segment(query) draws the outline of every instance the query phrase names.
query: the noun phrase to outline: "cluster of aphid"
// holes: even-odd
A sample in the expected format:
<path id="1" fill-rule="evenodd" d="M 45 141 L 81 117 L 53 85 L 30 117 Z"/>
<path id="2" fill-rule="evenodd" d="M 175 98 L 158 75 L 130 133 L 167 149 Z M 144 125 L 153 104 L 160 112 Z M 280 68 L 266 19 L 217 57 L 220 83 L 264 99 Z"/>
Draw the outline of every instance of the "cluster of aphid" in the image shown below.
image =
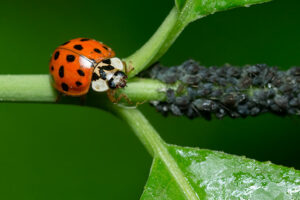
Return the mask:
<path id="1" fill-rule="evenodd" d="M 143 75 L 152 78 L 162 81 L 169 84 L 179 83 L 177 90 L 169 89 L 166 91 L 166 101 L 152 101 L 151 103 L 157 110 L 165 115 L 170 113 L 177 116 L 185 115 L 190 118 L 201 117 L 207 119 L 211 119 L 211 114 L 215 114 L 216 118 L 222 118 L 227 115 L 234 118 L 239 117 L 254 116 L 266 112 L 271 112 L 282 115 L 289 114 L 300 114 L 300 67 L 294 67 L 286 71 L 281 71 L 274 67 L 270 67 L 264 64 L 250 65 L 242 67 L 238 67 L 227 65 L 220 67 L 213 66 L 209 67 L 200 66 L 197 62 L 190 60 L 179 66 L 171 67 L 165 67 L 157 63 Z"/>

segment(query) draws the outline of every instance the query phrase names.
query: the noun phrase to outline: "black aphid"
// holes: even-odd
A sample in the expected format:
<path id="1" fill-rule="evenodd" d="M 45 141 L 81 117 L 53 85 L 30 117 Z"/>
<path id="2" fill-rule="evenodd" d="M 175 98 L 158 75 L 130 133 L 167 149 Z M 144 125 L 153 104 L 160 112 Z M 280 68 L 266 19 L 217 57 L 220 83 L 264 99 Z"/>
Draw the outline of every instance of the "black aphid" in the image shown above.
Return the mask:
<path id="1" fill-rule="evenodd" d="M 180 90 L 167 89 L 166 94 L 166 101 L 162 102 L 156 101 L 151 103 L 157 110 L 165 115 L 170 114 L 178 116 L 184 115 L 189 118 L 202 117 L 206 119 L 210 119 L 212 113 L 218 118 L 222 118 L 227 115 L 234 118 L 239 117 L 255 116 L 261 113 L 272 112 L 280 115 L 293 114 L 300 115 L 300 67 L 293 67 L 286 71 L 282 71 L 275 67 L 270 67 L 264 64 L 250 65 L 239 67 L 232 66 L 227 64 L 221 67 L 212 66 L 208 67 L 201 66 L 193 60 L 189 60 L 178 66 L 167 68 L 158 63 L 143 74 L 143 76 L 159 80 L 169 84 L 180 82 Z"/>

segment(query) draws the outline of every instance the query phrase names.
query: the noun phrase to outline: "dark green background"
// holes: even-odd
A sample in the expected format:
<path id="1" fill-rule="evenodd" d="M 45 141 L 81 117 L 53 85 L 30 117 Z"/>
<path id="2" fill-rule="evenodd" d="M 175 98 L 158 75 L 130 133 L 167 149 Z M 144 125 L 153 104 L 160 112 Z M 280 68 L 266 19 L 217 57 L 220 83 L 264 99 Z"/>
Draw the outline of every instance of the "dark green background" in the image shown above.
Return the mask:
<path id="1" fill-rule="evenodd" d="M 142 192 L 151 164 L 151 158 L 126 124 L 108 113 L 93 108 L 59 105 L 7 103 L 0 103 L 0 199 L 138 199 Z M 119 57 L 126 57 L 142 45 L 156 29 L 173 6 L 173 0 L 163 0 L 142 1 L 106 0 L 64 1 L 60 0 L 42 1 L 4 1 L 0 2 L 0 44 L 1 74 L 47 74 L 50 55 L 57 45 L 75 37 L 89 37 L 103 41 L 114 49 Z M 271 3 L 218 13 L 193 23 L 185 30 L 161 61 L 167 65 L 176 65 L 191 57 L 206 65 L 221 65 L 227 62 L 238 65 L 264 63 L 285 69 L 293 65 L 300 65 L 300 2 L 296 0 L 278 0 Z M 300 169 L 299 150 L 300 117 L 280 117 L 267 114 L 253 118 L 214 120 L 209 122 L 202 119 L 189 120 L 175 117 L 164 118 L 148 105 L 142 105 L 141 109 L 167 142 L 179 145 L 206 148 L 223 151 L 233 154 L 242 155 L 262 161 L 270 160 L 275 163 Z"/>

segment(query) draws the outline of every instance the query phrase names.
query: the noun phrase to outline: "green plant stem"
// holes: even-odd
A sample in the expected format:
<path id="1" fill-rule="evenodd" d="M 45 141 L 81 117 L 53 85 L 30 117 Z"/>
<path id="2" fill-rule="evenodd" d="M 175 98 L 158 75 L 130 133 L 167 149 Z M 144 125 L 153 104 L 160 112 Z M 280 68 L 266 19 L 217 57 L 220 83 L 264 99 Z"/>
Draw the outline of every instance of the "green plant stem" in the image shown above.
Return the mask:
<path id="1" fill-rule="evenodd" d="M 133 67 L 135 69 L 129 74 L 129 78 L 131 78 L 156 61 L 165 53 L 172 44 L 182 31 L 186 25 L 180 17 L 180 16 L 175 6 L 155 33 L 142 47 L 129 57 L 124 59 L 124 60 L 128 65 Z"/>
<path id="2" fill-rule="evenodd" d="M 154 100 L 161 101 L 165 100 L 166 96 L 165 93 L 168 88 L 176 89 L 178 86 L 178 84 L 174 84 L 170 85 L 171 84 L 166 84 L 160 81 L 152 79 L 140 78 L 132 78 L 128 84 L 128 86 L 123 89 L 119 90 L 118 93 L 121 94 L 121 93 L 125 94 L 132 100 L 136 102 L 142 102 L 150 100 Z"/>
<path id="3" fill-rule="evenodd" d="M 49 75 L 0 75 L 0 101 L 11 101 L 28 102 L 26 101 L 35 102 L 55 102 L 57 98 L 57 93 L 51 84 Z"/>
<path id="4" fill-rule="evenodd" d="M 51 84 L 50 77 L 49 75 L 0 75 L 0 101 L 7 101 L 30 102 L 55 102 L 57 99 L 57 93 Z M 165 99 L 165 95 L 164 91 L 168 88 L 173 88 L 177 85 L 168 85 L 156 80 L 148 79 L 135 78 L 130 81 L 125 89 L 119 90 L 117 95 L 124 94 L 133 102 L 143 102 L 153 100 L 158 100 L 160 101 Z M 98 102 L 96 101 L 100 100 L 96 98 L 107 98 L 102 95 L 93 95 L 96 99 L 92 101 Z"/>
<path id="5" fill-rule="evenodd" d="M 150 154 L 155 158 L 161 159 L 166 166 L 170 173 L 174 178 L 184 194 L 185 194 L 186 198 L 190 200 L 197 200 L 199 199 L 193 189 L 184 176 L 184 175 L 178 166 L 176 162 L 169 152 L 166 144 L 159 135 L 149 122 L 140 111 L 134 108 L 130 109 L 117 106 L 114 106 L 113 109 L 118 116 L 122 119 L 127 122 L 127 123 L 132 129 L 136 135 L 144 145 Z"/>

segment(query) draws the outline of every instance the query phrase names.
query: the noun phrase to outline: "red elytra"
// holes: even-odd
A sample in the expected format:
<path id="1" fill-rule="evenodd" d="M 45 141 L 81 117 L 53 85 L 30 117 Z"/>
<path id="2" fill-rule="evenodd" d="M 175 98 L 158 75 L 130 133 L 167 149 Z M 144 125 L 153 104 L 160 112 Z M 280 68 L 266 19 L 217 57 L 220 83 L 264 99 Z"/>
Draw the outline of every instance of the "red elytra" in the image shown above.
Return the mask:
<path id="1" fill-rule="evenodd" d="M 102 43 L 92 39 L 82 38 L 79 38 L 68 41 L 56 48 L 53 54 L 49 65 L 50 73 L 54 80 L 54 87 L 59 91 L 67 95 L 74 96 L 81 96 L 87 93 L 90 87 L 92 75 L 95 65 L 105 59 L 114 57 L 115 55 L 114 51 L 110 48 Z"/>

